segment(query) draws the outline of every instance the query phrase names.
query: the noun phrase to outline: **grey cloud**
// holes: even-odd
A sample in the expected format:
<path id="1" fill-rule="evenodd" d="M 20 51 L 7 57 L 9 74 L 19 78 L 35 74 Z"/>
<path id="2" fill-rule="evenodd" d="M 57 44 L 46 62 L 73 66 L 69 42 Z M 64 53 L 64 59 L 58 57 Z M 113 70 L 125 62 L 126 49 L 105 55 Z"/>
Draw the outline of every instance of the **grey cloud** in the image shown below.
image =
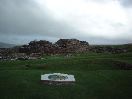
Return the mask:
<path id="1" fill-rule="evenodd" d="M 59 37 L 60 35 L 65 37 L 66 36 L 69 34 L 71 35 L 70 32 L 74 33 L 74 29 L 67 25 L 67 23 L 57 21 L 52 18 L 45 9 L 43 10 L 39 9 L 39 7 L 33 1 L 29 0 L 21 0 L 23 1 L 17 0 L 1 0 L 0 3 L 0 31 L 1 35 L 5 34 L 21 35 L 34 35 L 36 34 L 46 36 L 54 36 Z"/>
<path id="2" fill-rule="evenodd" d="M 132 0 L 119 0 L 122 5 L 126 7 L 132 7 Z"/>
<path id="3" fill-rule="evenodd" d="M 44 39 L 55 42 L 57 40 L 60 38 L 76 38 L 81 40 L 85 40 L 93 44 L 97 43 L 102 44 L 104 44 L 105 41 L 108 44 L 113 43 L 117 43 L 130 42 L 129 40 L 123 39 L 118 39 L 114 41 L 115 40 L 105 38 L 95 37 L 90 36 L 90 33 L 85 33 L 88 34 L 84 36 L 82 32 L 77 28 L 76 29 L 72 27 L 72 26 L 77 23 L 72 23 L 72 21 L 67 23 L 66 22 L 65 20 L 55 20 L 46 7 L 43 7 L 43 9 L 40 8 L 39 5 L 36 4 L 35 0 L 0 0 L 0 41 L 4 41 L 4 42 L 8 43 L 8 42 L 21 44 L 26 43 L 27 43 L 32 40 L 37 39 L 37 40 Z M 132 3 L 132 1 L 130 0 L 120 0 L 121 4 L 125 6 L 130 6 Z M 93 22 L 91 23 L 86 27 L 91 28 L 91 27 L 95 28 L 98 23 L 97 21 L 97 24 Z M 95 1 L 93 2 L 101 3 L 105 3 L 106 0 L 94 0 Z M 118 27 L 123 25 L 121 24 L 117 24 L 117 26 L 114 25 L 113 27 Z M 89 1 L 93 1 L 93 0 L 86 0 Z M 108 22 L 105 23 L 109 24 Z M 91 22 L 90 19 L 89 22 Z M 98 2 L 101 1 L 103 2 Z M 93 23 L 93 27 L 92 25 Z"/>

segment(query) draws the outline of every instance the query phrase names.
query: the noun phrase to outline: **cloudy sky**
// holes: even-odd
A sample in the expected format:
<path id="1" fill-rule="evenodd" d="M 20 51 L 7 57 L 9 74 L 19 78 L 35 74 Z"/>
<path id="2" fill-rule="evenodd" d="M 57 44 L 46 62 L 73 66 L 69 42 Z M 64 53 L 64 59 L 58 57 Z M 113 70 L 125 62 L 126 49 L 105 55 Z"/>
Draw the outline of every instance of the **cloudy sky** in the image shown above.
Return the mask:
<path id="1" fill-rule="evenodd" d="M 22 44 L 27 43 L 32 40 L 41 40 L 39 39 L 48 40 L 54 42 L 59 39 L 62 38 L 76 38 L 80 40 L 85 40 L 89 42 L 91 44 L 117 44 L 132 43 L 132 0 L 0 0 L 0 42 L 3 42 L 17 44 Z"/>

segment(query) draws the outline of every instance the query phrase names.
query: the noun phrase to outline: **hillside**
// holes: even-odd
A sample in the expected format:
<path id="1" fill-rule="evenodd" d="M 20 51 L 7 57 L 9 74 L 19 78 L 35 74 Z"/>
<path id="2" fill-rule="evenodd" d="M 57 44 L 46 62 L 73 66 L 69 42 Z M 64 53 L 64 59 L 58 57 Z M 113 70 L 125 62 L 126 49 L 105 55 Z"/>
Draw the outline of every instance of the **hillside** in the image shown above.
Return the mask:
<path id="1" fill-rule="evenodd" d="M 0 42 L 0 48 L 10 48 L 16 46 L 15 44 L 11 44 Z"/>

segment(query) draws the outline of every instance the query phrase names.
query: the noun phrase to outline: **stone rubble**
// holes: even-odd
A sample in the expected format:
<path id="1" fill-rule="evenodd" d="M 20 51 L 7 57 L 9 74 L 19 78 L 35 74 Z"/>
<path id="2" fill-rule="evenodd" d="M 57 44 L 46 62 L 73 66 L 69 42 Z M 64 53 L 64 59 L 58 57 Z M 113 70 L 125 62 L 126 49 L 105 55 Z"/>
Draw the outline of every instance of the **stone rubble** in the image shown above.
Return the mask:
<path id="1" fill-rule="evenodd" d="M 36 59 L 41 59 L 41 56 L 46 55 L 58 55 L 62 54 L 68 57 L 72 56 L 73 53 L 83 53 L 87 52 L 104 53 L 111 53 L 115 54 L 120 53 L 125 53 L 129 51 L 132 51 L 132 44 L 123 45 L 123 47 L 106 46 L 100 45 L 95 46 L 91 45 L 91 47 L 88 42 L 84 41 L 80 41 L 76 39 L 59 39 L 58 41 L 53 44 L 54 43 L 44 40 L 36 41 L 32 41 L 28 43 L 30 44 L 19 46 L 17 46 L 13 48 L 0 48 L 0 60 L 19 60 Z"/>

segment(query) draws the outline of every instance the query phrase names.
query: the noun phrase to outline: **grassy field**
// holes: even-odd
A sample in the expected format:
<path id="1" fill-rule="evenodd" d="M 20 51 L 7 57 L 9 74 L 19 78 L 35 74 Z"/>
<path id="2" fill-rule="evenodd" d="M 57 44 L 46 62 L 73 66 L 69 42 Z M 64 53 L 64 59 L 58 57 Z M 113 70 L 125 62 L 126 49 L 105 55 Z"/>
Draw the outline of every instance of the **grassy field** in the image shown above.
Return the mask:
<path id="1" fill-rule="evenodd" d="M 132 53 L 118 54 L 108 54 L 86 53 L 84 54 L 76 54 L 70 57 L 60 56 L 45 56 L 44 59 L 40 60 L 34 60 L 18 61 L 20 60 L 14 61 L 0 61 L 0 99 L 132 99 L 132 70 L 123 70 L 119 67 L 114 64 L 113 61 L 122 61 L 127 63 L 132 64 Z M 61 86 L 49 85 L 42 84 L 40 81 L 40 76 L 41 74 L 50 73 L 54 73 L 52 72 L 56 72 L 74 74 L 76 79 L 76 83 L 73 85 L 65 85 Z"/>

